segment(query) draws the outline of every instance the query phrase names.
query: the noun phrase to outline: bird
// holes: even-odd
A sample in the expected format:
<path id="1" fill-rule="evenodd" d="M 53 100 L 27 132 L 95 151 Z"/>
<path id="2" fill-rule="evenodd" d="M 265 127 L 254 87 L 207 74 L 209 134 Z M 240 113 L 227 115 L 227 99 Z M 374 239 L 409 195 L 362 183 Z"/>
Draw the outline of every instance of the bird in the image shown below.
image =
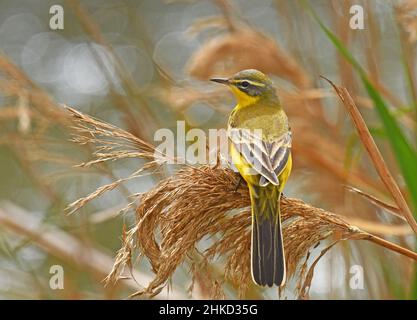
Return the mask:
<path id="1" fill-rule="evenodd" d="M 229 78 L 213 78 L 209 80 L 228 86 L 236 98 L 237 102 L 229 117 L 228 126 L 229 151 L 232 162 L 248 185 L 251 203 L 251 273 L 253 281 L 260 286 L 284 286 L 286 279 L 286 269 L 280 208 L 280 198 L 292 168 L 292 157 L 291 152 L 292 136 L 288 118 L 280 102 L 270 78 L 260 71 L 253 69 L 247 69 L 239 72 Z"/>

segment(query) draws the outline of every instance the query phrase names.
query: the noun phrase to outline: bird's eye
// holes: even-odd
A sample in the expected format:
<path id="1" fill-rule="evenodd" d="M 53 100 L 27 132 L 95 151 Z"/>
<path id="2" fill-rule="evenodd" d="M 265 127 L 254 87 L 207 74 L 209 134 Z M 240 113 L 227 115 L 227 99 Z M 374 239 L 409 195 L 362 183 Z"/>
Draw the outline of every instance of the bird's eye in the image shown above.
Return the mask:
<path id="1" fill-rule="evenodd" d="M 242 81 L 240 84 L 242 88 L 247 88 L 249 86 L 249 82 L 247 81 Z"/>

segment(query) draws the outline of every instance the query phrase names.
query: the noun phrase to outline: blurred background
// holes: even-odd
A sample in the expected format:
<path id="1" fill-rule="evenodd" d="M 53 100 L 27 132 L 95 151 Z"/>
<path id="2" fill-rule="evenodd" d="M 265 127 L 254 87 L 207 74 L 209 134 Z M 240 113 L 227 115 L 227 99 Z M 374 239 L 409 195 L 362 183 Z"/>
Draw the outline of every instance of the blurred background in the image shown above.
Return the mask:
<path id="1" fill-rule="evenodd" d="M 361 143 L 346 110 L 320 74 L 347 88 L 355 100 L 384 157 L 411 206 L 416 192 L 412 176 L 406 176 L 417 164 L 399 165 L 401 156 L 375 107 L 373 98 L 366 90 L 357 71 L 311 15 L 312 9 L 365 70 L 374 87 L 389 108 L 389 115 L 401 130 L 411 150 L 415 152 L 417 133 L 417 92 L 416 81 L 417 1 L 402 1 L 176 0 L 145 0 L 21 1 L 0 0 L 0 299 L 122 299 L 137 289 L 137 284 L 129 279 L 116 286 L 104 287 L 102 280 L 111 269 L 114 257 L 121 244 L 123 226 L 133 224 L 134 213 L 117 214 L 129 201 L 128 195 L 147 191 L 170 172 L 129 180 L 120 187 L 105 193 L 72 215 L 67 215 L 64 210 L 72 202 L 115 180 L 128 176 L 141 164 L 141 160 L 131 159 L 85 168 L 73 167 L 91 158 L 91 149 L 71 142 L 71 123 L 62 110 L 64 104 L 124 129 L 154 145 L 154 132 L 159 128 L 175 129 L 177 120 L 185 121 L 187 129 L 225 128 L 234 100 L 226 90 L 207 81 L 211 76 L 229 76 L 242 69 L 255 68 L 271 75 L 290 120 L 294 139 L 294 169 L 284 194 L 344 216 L 353 224 L 412 250 L 416 242 L 410 228 L 399 219 L 355 193 L 349 192 L 345 186 L 353 186 L 388 203 L 393 202 L 377 175 Z M 312 299 L 412 299 L 415 267 L 410 259 L 385 250 L 365 241 L 340 243 L 321 259 L 315 272 L 310 293 Z M 189 266 L 183 265 L 173 274 L 173 292 L 162 292 L 157 298 L 188 298 Z M 144 258 L 135 265 L 136 279 L 143 285 L 153 277 L 149 265 Z M 51 6 L 59 4 L 63 9 L 64 29 L 51 30 Z M 363 29 L 351 29 L 351 5 L 361 5 L 364 14 Z M 54 265 L 62 266 L 64 273 L 64 289 L 52 289 L 50 285 Z M 358 288 L 349 284 L 358 267 L 363 271 L 363 285 Z M 266 289 L 263 298 L 276 298 L 276 291 Z M 236 293 L 230 288 L 226 296 L 235 299 Z M 286 297 L 293 298 L 289 287 Z"/>

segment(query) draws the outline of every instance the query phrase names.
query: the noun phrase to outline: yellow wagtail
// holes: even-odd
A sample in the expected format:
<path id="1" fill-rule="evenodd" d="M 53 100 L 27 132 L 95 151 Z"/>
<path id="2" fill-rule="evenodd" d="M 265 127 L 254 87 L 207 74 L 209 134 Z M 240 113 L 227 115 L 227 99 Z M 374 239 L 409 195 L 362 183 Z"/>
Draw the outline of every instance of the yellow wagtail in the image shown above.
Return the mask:
<path id="1" fill-rule="evenodd" d="M 285 283 L 286 271 L 282 234 L 280 212 L 280 196 L 292 169 L 291 146 L 291 133 L 287 117 L 274 90 L 271 80 L 260 71 L 251 69 L 242 71 L 230 78 L 216 78 L 211 80 L 228 86 L 237 99 L 237 104 L 230 115 L 228 125 L 228 134 L 231 142 L 230 151 L 232 161 L 249 187 L 252 209 L 252 234 L 251 267 L 253 280 L 260 286 L 281 286 Z"/>

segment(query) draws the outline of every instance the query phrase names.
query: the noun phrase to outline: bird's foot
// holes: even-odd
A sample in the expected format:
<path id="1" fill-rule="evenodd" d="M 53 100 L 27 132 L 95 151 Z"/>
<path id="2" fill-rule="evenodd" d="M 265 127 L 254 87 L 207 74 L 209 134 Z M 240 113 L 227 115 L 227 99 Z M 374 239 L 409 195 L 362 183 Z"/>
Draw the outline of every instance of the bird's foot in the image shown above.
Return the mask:
<path id="1" fill-rule="evenodd" d="M 234 191 L 236 193 L 238 190 L 241 184 L 243 179 L 242 180 L 242 176 L 239 176 L 239 179 L 237 183 L 236 184 Z"/>

